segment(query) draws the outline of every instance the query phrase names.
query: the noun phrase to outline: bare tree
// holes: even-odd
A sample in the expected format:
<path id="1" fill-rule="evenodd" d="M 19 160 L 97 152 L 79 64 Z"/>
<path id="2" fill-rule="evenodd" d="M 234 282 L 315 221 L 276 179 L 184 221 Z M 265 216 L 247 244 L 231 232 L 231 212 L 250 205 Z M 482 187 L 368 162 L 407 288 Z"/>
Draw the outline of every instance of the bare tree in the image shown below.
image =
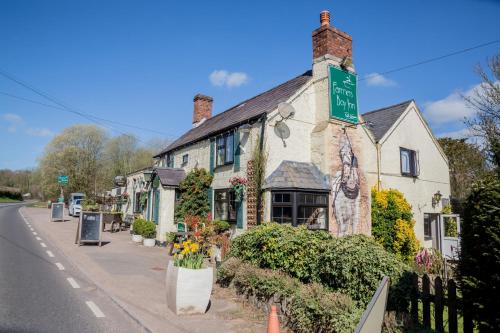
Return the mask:
<path id="1" fill-rule="evenodd" d="M 477 65 L 476 72 L 482 81 L 479 88 L 478 87 L 470 97 L 464 97 L 469 106 L 475 109 L 477 113 L 475 117 L 466 120 L 466 123 L 472 131 L 478 136 L 484 139 L 485 144 L 488 155 L 490 161 L 498 172 L 500 169 L 500 54 L 498 54 L 488 60 L 488 68 L 486 71 L 481 65 Z"/>

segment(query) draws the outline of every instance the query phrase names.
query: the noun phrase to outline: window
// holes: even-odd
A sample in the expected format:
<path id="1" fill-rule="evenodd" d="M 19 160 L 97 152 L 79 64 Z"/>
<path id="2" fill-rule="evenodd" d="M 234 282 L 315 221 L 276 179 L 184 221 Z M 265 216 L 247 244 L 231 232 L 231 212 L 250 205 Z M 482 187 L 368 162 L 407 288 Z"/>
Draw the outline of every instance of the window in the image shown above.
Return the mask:
<path id="1" fill-rule="evenodd" d="M 142 209 L 141 204 L 141 192 L 137 192 L 135 193 L 134 204 L 134 213 L 140 213 Z"/>
<path id="2" fill-rule="evenodd" d="M 188 158 L 189 158 L 188 154 L 184 154 L 182 157 L 182 166 L 186 166 L 188 163 Z"/>
<path id="3" fill-rule="evenodd" d="M 220 190 L 214 190 L 214 218 L 217 220 L 222 220 L 232 222 L 236 222 L 236 200 L 235 202 L 236 197 L 234 191 L 227 189 Z"/>
<path id="4" fill-rule="evenodd" d="M 303 224 L 312 229 L 328 229 L 328 194 L 319 192 L 272 192 L 272 220 L 278 223 L 289 223 L 295 226 Z"/>
<path id="5" fill-rule="evenodd" d="M 174 156 L 172 154 L 168 154 L 167 157 L 167 167 L 172 168 L 174 167 Z"/>
<path id="6" fill-rule="evenodd" d="M 433 222 L 436 223 L 438 214 L 436 214 L 424 213 L 424 236 L 425 240 L 429 240 L 432 239 L 432 230 Z"/>
<path id="7" fill-rule="evenodd" d="M 216 141 L 216 166 L 219 166 L 233 163 L 234 159 L 234 142 L 233 133 L 231 133 L 218 137 Z"/>
<path id="8" fill-rule="evenodd" d="M 419 175 L 418 164 L 418 159 L 416 151 L 404 148 L 400 148 L 400 154 L 401 174 L 404 176 L 416 177 Z"/>

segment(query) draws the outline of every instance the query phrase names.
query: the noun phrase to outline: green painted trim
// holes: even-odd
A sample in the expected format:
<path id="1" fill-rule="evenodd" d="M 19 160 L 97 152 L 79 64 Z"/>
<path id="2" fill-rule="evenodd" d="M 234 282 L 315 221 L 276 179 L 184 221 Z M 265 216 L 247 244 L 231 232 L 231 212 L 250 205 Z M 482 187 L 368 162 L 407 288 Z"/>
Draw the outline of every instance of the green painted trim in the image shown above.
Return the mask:
<path id="1" fill-rule="evenodd" d="M 233 139 L 234 159 L 233 157 L 234 165 L 234 171 L 236 172 L 240 171 L 240 132 L 236 130 L 234 133 Z"/>
<path id="2" fill-rule="evenodd" d="M 243 201 L 238 201 L 237 204 L 237 215 L 236 213 L 237 221 L 237 228 L 242 229 L 243 229 Z"/>
<path id="3" fill-rule="evenodd" d="M 213 189 L 210 187 L 208 190 L 208 199 L 210 207 L 210 212 L 212 215 L 212 220 L 213 218 Z"/>
<path id="4" fill-rule="evenodd" d="M 210 163 L 209 170 L 211 175 L 215 174 L 214 173 L 215 157 L 215 139 L 213 138 L 211 139 L 210 140 Z"/>

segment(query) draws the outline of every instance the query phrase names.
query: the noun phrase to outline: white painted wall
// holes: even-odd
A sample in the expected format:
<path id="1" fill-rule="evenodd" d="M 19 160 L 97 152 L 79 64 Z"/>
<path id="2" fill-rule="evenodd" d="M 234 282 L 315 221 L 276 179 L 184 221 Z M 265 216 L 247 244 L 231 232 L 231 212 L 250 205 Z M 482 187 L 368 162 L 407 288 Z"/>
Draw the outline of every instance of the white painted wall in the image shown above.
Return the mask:
<path id="1" fill-rule="evenodd" d="M 159 190 L 160 196 L 159 220 L 157 227 L 157 235 L 156 239 L 162 242 L 166 241 L 166 232 L 173 232 L 177 231 L 175 223 L 174 215 L 175 203 L 175 187 L 166 187 L 160 186 Z"/>
<path id="2" fill-rule="evenodd" d="M 402 192 L 412 207 L 415 221 L 415 231 L 417 238 L 421 241 L 421 245 L 431 247 L 432 241 L 424 241 L 423 213 L 440 213 L 442 209 L 440 202 L 436 207 L 432 207 L 432 196 L 439 190 L 444 198 L 449 197 L 450 193 L 449 168 L 447 160 L 444 156 L 414 103 L 412 103 L 396 125 L 381 141 L 381 183 L 382 189 L 394 188 Z M 420 174 L 417 178 L 401 176 L 400 163 L 400 147 L 406 148 L 417 151 L 419 156 Z M 370 161 L 367 175 L 370 186 L 376 186 L 377 182 L 375 146 L 371 144 L 372 149 L 366 149 L 364 154 Z"/>

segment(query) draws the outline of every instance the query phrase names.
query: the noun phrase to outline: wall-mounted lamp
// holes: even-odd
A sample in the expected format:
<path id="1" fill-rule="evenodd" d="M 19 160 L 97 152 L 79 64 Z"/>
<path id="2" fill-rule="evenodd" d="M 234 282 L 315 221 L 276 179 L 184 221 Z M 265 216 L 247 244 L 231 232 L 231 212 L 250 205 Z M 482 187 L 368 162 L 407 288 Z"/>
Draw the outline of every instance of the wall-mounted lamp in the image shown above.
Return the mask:
<path id="1" fill-rule="evenodd" d="M 152 171 L 153 170 L 145 170 L 144 172 L 143 170 L 144 179 L 146 182 L 150 182 L 151 181 Z"/>
<path id="2" fill-rule="evenodd" d="M 239 128 L 240 131 L 245 134 L 249 133 L 252 127 L 247 123 L 242 125 Z"/>
<path id="3" fill-rule="evenodd" d="M 441 200 L 442 196 L 442 195 L 439 190 L 433 195 L 432 200 L 432 206 L 433 208 L 437 206 Z"/>

